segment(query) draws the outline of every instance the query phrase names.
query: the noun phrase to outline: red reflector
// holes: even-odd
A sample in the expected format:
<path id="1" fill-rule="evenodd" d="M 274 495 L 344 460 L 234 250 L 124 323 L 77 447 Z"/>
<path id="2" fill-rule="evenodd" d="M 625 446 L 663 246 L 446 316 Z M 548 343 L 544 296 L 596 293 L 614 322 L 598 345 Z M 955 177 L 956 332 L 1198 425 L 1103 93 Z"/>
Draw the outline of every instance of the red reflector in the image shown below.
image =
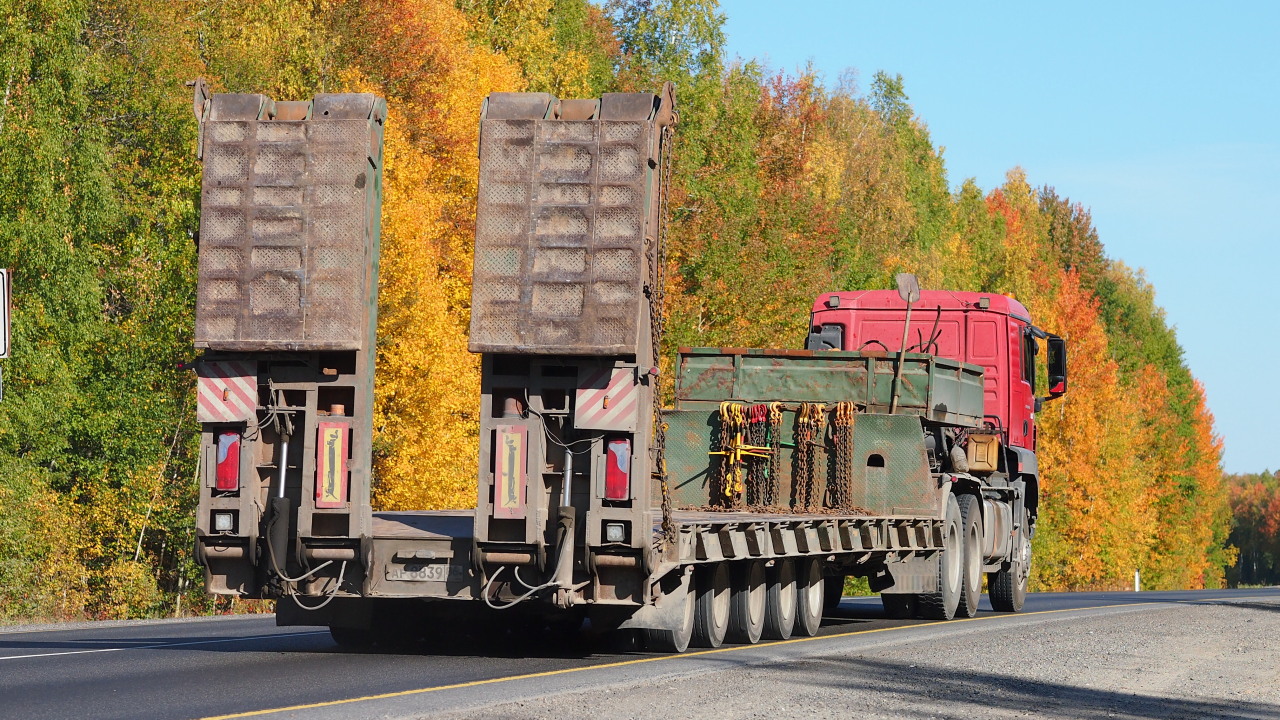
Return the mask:
<path id="1" fill-rule="evenodd" d="M 494 455 L 494 485 L 493 518 L 520 519 L 526 516 L 526 490 L 528 471 L 528 425 L 512 425 L 496 425 L 492 451 Z"/>
<path id="2" fill-rule="evenodd" d="M 615 438 L 607 441 L 606 452 L 605 485 L 605 500 L 628 500 L 630 496 L 631 440 L 626 438 Z"/>
<path id="3" fill-rule="evenodd" d="M 236 432 L 223 432 L 218 434 L 217 441 L 216 468 L 216 489 L 222 491 L 235 491 L 239 489 L 239 472 L 241 436 Z"/>
<path id="4" fill-rule="evenodd" d="M 347 464 L 349 424 L 340 422 L 319 422 L 317 426 L 318 437 L 317 458 L 317 472 L 315 492 L 315 507 L 320 508 L 341 508 L 345 506 L 348 498 L 348 468 Z"/>

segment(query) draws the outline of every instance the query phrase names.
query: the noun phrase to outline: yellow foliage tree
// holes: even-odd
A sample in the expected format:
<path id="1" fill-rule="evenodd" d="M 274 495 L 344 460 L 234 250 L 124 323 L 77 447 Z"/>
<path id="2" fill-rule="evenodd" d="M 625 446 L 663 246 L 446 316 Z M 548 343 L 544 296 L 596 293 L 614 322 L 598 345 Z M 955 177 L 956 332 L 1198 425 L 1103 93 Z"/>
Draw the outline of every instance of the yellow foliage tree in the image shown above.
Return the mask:
<path id="1" fill-rule="evenodd" d="M 446 0 L 386 0 L 364 4 L 352 27 L 353 76 L 346 85 L 381 92 L 390 101 L 386 137 L 375 410 L 375 506 L 386 509 L 430 509 L 471 506 L 474 502 L 477 447 L 478 361 L 467 350 L 467 328 L 477 170 L 478 119 L 481 101 L 490 92 L 520 90 L 524 84 L 519 68 L 511 61 L 471 41 L 466 16 Z"/>

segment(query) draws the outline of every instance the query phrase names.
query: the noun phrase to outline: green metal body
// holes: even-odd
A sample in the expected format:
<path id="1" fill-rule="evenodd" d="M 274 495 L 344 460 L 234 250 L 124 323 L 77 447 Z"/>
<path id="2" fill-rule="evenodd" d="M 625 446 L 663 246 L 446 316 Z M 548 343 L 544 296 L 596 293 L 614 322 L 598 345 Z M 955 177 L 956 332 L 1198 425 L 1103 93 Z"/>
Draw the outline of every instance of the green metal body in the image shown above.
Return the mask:
<path id="1" fill-rule="evenodd" d="M 681 348 L 677 375 L 676 409 L 691 409 L 726 400 L 757 402 L 826 402 L 849 401 L 862 405 L 866 412 L 889 413 L 897 355 L 880 353 L 723 348 Z M 930 354 L 906 353 L 897 408 L 899 413 L 919 415 L 938 423 L 972 426 L 980 425 L 983 415 L 983 368 Z"/>
<path id="2" fill-rule="evenodd" d="M 897 414 L 888 414 L 898 357 L 875 353 L 790 351 L 782 350 L 694 348 L 680 351 L 675 408 L 664 416 L 668 426 L 667 462 L 676 507 L 698 507 L 718 505 L 716 474 L 720 467 L 721 403 L 782 403 L 778 511 L 810 512 L 796 502 L 798 404 L 850 402 L 857 406 L 847 467 L 839 469 L 830 422 L 817 442 L 816 462 L 818 483 L 810 497 L 825 498 L 827 484 L 842 476 L 850 479 L 850 504 L 860 512 L 880 516 L 938 517 L 947 492 L 931 474 L 924 444 L 925 425 L 936 424 L 977 427 L 982 415 L 982 368 L 925 354 L 908 354 L 903 361 Z"/>

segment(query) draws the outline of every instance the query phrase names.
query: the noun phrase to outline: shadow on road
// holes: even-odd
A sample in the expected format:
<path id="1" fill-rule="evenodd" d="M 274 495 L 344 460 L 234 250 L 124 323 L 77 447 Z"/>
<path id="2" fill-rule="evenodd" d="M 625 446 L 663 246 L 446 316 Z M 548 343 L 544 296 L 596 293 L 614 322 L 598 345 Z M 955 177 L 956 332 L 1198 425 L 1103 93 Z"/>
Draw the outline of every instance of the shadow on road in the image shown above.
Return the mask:
<path id="1" fill-rule="evenodd" d="M 792 676 L 790 682 L 839 690 L 855 686 L 911 703 L 917 700 L 922 705 L 919 714 L 906 713 L 903 717 L 936 717 L 937 707 L 948 707 L 947 717 L 988 717 L 994 709 L 1037 717 L 1090 720 L 1097 718 L 1121 718 L 1160 720 L 1214 718 L 1280 718 L 1280 705 L 1243 700 L 1225 701 L 1161 697 L 1072 685 L 1069 681 L 1051 682 L 995 675 L 978 670 L 968 671 L 922 663 L 908 664 L 864 658 L 810 660 L 778 667 L 778 671 Z M 848 707 L 852 714 L 858 708 Z"/>

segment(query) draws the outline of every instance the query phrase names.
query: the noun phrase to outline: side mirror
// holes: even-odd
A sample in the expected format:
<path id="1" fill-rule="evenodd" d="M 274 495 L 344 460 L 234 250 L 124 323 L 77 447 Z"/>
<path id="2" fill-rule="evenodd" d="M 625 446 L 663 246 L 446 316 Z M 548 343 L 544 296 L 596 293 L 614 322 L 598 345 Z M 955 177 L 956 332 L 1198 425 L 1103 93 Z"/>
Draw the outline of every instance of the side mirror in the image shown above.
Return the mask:
<path id="1" fill-rule="evenodd" d="M 1048 374 L 1048 390 L 1050 399 L 1061 397 L 1067 392 L 1067 356 L 1066 343 L 1064 339 L 1055 335 L 1049 335 L 1046 341 L 1048 352 L 1047 362 Z"/>

